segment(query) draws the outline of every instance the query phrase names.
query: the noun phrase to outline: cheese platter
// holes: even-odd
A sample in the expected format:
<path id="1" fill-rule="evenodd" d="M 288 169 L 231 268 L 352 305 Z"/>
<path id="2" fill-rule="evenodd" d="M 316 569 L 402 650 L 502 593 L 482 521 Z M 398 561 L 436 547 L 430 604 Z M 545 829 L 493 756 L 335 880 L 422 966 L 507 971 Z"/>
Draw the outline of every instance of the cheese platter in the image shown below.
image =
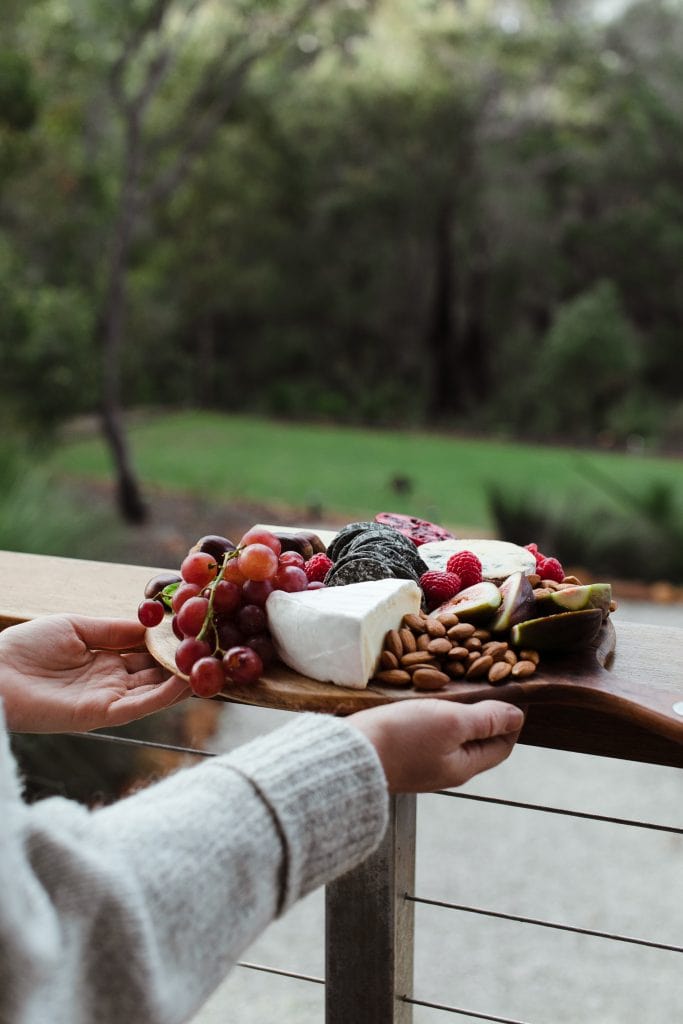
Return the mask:
<path id="1" fill-rule="evenodd" d="M 674 743 L 683 743 L 683 690 L 660 663 L 644 673 L 636 658 L 621 663 L 611 612 L 616 610 L 608 583 L 585 585 L 565 575 L 557 559 L 544 557 L 532 543 L 525 548 L 497 541 L 456 539 L 413 519 L 404 534 L 378 517 L 371 523 L 351 523 L 335 534 L 257 525 L 236 545 L 220 548 L 224 538 L 201 538 L 191 550 L 177 578 L 150 579 L 139 614 L 147 626 L 147 649 L 166 668 L 189 679 L 195 695 L 282 710 L 319 712 L 343 715 L 385 703 L 432 698 L 469 703 L 491 698 L 524 706 L 584 709 L 629 724 Z M 261 551 L 270 544 L 273 556 Z"/>

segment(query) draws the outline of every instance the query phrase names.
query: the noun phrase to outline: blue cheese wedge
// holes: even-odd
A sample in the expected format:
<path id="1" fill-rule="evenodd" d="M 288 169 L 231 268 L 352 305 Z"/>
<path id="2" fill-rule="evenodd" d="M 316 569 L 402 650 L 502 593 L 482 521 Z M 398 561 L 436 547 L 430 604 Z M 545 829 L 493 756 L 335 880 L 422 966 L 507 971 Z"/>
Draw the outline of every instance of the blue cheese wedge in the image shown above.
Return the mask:
<path id="1" fill-rule="evenodd" d="M 292 669 L 315 680 L 363 690 L 374 673 L 382 650 L 385 635 L 389 630 L 398 628 L 404 615 L 418 612 L 423 592 L 413 581 L 389 578 L 295 593 L 275 591 L 269 596 L 266 606 L 270 630 L 281 660 Z"/>
<path id="2" fill-rule="evenodd" d="M 499 583 L 514 573 L 519 572 L 525 575 L 533 575 L 536 571 L 535 556 L 524 547 L 506 541 L 486 539 L 448 539 L 441 541 L 429 542 L 420 546 L 419 551 L 421 557 L 431 570 L 445 570 L 448 559 L 455 553 L 466 550 L 471 551 L 479 558 L 482 564 L 482 580 Z"/>

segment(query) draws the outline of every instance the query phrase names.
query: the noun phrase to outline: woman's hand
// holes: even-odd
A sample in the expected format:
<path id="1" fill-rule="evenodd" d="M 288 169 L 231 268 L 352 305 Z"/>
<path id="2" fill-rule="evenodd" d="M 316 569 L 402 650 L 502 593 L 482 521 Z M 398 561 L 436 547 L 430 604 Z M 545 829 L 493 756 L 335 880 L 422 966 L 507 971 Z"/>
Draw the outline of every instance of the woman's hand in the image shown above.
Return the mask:
<path id="1" fill-rule="evenodd" d="M 136 621 L 70 615 L 44 616 L 6 629 L 0 635 L 0 690 L 8 728 L 18 732 L 51 733 L 88 730 L 121 725 L 172 705 L 190 694 L 188 685 L 159 667 L 148 653 L 132 650 L 143 645 L 145 628 Z"/>
<path id="2" fill-rule="evenodd" d="M 468 705 L 437 699 L 406 700 L 356 713 L 348 719 L 349 723 L 362 732 L 374 746 L 382 763 L 390 792 L 432 792 L 439 789 L 459 786 L 475 775 L 502 762 L 511 752 L 524 722 L 523 712 L 515 706 L 494 699 Z"/>

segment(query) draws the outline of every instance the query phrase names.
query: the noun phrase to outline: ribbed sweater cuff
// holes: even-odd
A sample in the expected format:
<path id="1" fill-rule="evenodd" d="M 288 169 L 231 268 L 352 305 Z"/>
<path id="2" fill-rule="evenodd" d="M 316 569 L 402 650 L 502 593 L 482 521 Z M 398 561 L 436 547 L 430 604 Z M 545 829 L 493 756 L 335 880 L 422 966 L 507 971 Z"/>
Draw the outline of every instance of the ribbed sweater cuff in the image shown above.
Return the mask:
<path id="1" fill-rule="evenodd" d="M 308 892 L 357 865 L 378 846 L 386 828 L 388 816 L 388 800 L 385 776 L 374 748 L 364 736 L 343 720 L 324 715 L 302 713 L 294 722 L 263 739 L 254 741 L 219 759 L 246 776 L 270 809 L 283 844 L 284 855 L 279 912 Z"/>

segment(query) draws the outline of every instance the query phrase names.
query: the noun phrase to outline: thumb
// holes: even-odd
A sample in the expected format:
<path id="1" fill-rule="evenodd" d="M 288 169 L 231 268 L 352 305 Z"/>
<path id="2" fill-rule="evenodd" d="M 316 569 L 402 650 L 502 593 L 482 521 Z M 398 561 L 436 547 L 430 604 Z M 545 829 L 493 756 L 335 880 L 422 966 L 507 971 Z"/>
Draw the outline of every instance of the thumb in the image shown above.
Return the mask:
<path id="1" fill-rule="evenodd" d="M 524 713 L 518 708 L 499 701 L 484 701 L 479 704 L 468 706 L 461 710 L 469 712 L 461 718 L 461 744 L 448 758 L 452 775 L 458 781 L 451 784 L 460 785 L 475 775 L 494 767 L 506 759 L 510 754 L 515 744 L 524 721 Z"/>
<path id="2" fill-rule="evenodd" d="M 469 705 L 460 705 L 459 713 L 460 738 L 462 743 L 490 740 L 498 736 L 506 736 L 520 731 L 524 722 L 524 714 L 517 706 L 498 700 L 485 700 L 478 703 Z"/>

